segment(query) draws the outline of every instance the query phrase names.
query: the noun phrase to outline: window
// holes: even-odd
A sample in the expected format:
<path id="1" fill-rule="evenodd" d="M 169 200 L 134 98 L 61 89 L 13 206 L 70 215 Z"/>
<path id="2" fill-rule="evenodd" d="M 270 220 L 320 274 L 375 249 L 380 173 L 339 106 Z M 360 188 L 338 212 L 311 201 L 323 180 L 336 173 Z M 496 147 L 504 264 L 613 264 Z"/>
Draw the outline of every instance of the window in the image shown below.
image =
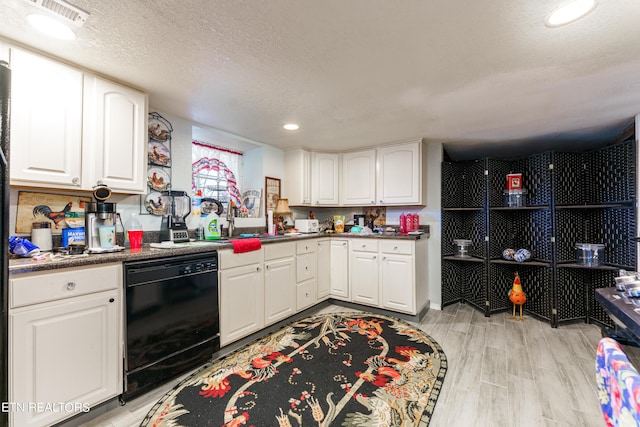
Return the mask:
<path id="1" fill-rule="evenodd" d="M 194 194 L 200 189 L 203 198 L 212 198 L 222 203 L 226 211 L 230 199 L 237 205 L 241 207 L 240 178 L 242 154 L 231 150 L 194 140 L 192 143 L 192 193 Z"/>

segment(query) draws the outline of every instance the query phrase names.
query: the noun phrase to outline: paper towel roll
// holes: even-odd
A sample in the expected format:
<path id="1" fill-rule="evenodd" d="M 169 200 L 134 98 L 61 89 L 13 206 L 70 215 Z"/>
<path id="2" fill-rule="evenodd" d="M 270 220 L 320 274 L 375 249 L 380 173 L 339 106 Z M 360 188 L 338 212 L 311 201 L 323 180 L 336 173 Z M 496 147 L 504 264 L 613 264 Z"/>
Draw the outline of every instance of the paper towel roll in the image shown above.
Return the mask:
<path id="1" fill-rule="evenodd" d="M 268 234 L 272 235 L 275 234 L 274 231 L 273 212 L 273 210 L 268 210 L 268 216 L 267 220 L 268 224 Z"/>

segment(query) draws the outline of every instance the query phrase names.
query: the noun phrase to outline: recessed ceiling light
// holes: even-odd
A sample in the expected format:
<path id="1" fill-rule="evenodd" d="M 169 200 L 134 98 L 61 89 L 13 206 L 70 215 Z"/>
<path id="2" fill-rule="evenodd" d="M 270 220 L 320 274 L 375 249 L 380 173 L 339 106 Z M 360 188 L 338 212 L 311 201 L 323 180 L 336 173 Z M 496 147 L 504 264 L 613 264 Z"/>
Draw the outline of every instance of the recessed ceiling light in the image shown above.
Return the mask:
<path id="1" fill-rule="evenodd" d="M 283 126 L 284 129 L 289 130 L 297 130 L 299 129 L 299 125 L 292 123 L 288 123 Z"/>
<path id="2" fill-rule="evenodd" d="M 545 24 L 549 27 L 555 27 L 564 25 L 574 21 L 586 15 L 594 9 L 597 5 L 597 0 L 574 0 L 557 8 L 550 13 L 545 20 Z"/>
<path id="3" fill-rule="evenodd" d="M 76 33 L 64 24 L 48 16 L 39 14 L 29 14 L 26 18 L 29 23 L 35 28 L 42 33 L 55 38 L 63 40 L 72 40 L 76 39 Z"/>

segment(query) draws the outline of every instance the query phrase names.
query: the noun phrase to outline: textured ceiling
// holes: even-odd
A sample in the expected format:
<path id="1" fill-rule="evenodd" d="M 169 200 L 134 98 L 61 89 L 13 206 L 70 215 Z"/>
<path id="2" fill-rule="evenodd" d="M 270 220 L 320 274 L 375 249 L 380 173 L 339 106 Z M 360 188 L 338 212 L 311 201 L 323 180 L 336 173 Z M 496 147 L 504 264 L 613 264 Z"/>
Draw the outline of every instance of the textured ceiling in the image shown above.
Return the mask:
<path id="1" fill-rule="evenodd" d="M 69 0 L 91 14 L 74 42 L 49 41 L 28 27 L 23 16 L 35 8 L 21 0 L 1 0 L 0 5 L 0 36 L 137 87 L 150 94 L 150 106 L 202 125 L 282 148 L 297 146 L 329 150 L 342 150 L 420 137 L 446 142 L 447 150 L 457 158 L 532 149 L 531 140 L 540 141 L 533 149 L 570 147 L 578 138 L 584 146 L 597 145 L 618 135 L 640 110 L 640 2 L 636 0 L 600 1 L 594 12 L 570 25 L 551 29 L 542 24 L 548 12 L 567 0 L 404 0 L 400 2 L 388 0 L 224 0 Z M 300 131 L 284 132 L 282 124 L 292 121 L 300 123 Z"/>

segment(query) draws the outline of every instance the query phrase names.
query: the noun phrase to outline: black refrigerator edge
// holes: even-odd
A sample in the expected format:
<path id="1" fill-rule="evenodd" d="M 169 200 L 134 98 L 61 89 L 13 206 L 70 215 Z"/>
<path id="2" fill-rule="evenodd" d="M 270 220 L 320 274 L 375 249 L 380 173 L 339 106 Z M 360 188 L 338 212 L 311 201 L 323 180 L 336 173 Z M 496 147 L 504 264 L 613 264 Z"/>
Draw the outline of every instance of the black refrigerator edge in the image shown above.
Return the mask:
<path id="1" fill-rule="evenodd" d="M 9 166 L 8 162 L 10 145 L 10 104 L 11 72 L 8 63 L 0 60 L 0 195 L 2 202 L 0 206 L 0 235 L 2 240 L 0 244 L 0 255 L 2 259 L 2 269 L 0 273 L 1 285 L 0 301 L 2 309 L 2 314 L 0 322 L 2 341 L 0 348 L 1 359 L 0 378 L 0 402 L 8 402 L 8 248 L 9 226 Z M 0 411 L 0 425 L 8 425 L 8 414 L 4 411 Z"/>

